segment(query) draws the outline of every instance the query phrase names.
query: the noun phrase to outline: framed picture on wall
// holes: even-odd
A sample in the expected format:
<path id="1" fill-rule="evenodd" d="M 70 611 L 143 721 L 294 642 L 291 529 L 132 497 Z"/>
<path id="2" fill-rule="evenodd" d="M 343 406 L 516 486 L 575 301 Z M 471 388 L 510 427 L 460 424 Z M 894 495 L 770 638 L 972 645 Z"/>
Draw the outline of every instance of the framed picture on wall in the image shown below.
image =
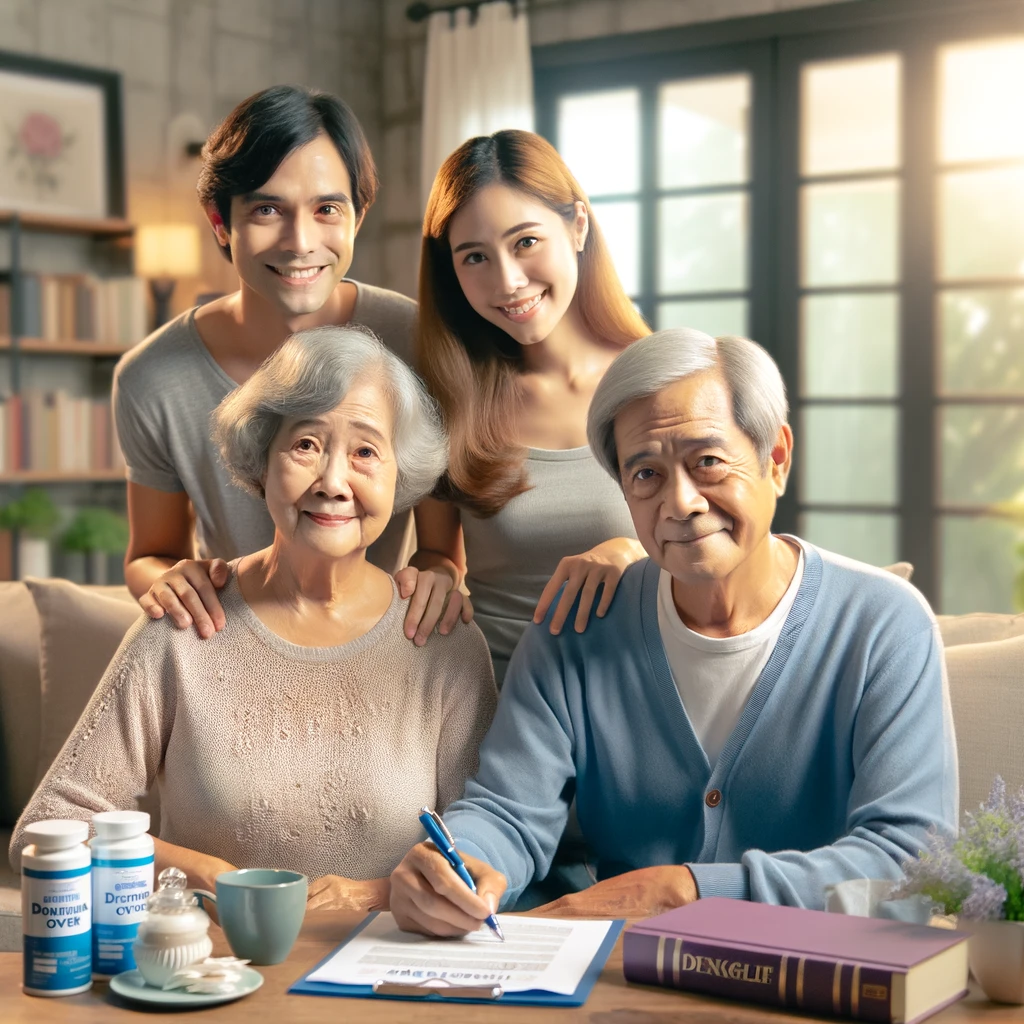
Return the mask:
<path id="1" fill-rule="evenodd" d="M 83 218 L 124 217 L 125 209 L 121 83 L 117 73 L 23 56 L 0 51 L 0 210 Z"/>

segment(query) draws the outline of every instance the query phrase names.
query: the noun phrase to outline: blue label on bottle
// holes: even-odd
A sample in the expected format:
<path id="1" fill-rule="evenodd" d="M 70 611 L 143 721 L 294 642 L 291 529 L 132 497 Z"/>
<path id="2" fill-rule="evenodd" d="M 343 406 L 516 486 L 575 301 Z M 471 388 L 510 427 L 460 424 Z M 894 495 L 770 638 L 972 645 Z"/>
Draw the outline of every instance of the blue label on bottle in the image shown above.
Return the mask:
<path id="1" fill-rule="evenodd" d="M 22 880 L 22 898 L 24 941 L 24 983 L 27 988 L 56 992 L 88 984 L 91 980 L 91 912 L 92 894 L 88 867 L 50 872 L 29 869 Z"/>
<path id="2" fill-rule="evenodd" d="M 111 925 L 94 923 L 92 932 L 93 940 L 93 971 L 98 974 L 113 975 L 136 968 L 132 947 L 138 931 L 138 925 Z"/>
<path id="3" fill-rule="evenodd" d="M 89 931 L 75 935 L 51 936 L 42 937 L 31 935 L 24 935 L 24 986 L 28 989 L 57 992 L 86 985 L 91 982 L 92 966 Z"/>
<path id="4" fill-rule="evenodd" d="M 94 860 L 92 876 L 93 894 L 93 971 L 101 975 L 113 975 L 136 968 L 131 946 L 136 936 L 139 922 L 146 914 L 146 901 L 151 894 L 153 882 L 153 856 L 120 861 Z"/>

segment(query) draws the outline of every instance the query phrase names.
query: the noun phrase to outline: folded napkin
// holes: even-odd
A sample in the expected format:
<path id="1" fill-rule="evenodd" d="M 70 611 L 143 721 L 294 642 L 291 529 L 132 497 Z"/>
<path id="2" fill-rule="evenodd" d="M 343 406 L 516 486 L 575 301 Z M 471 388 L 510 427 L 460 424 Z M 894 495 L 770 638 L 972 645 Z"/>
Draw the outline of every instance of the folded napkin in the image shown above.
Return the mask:
<path id="1" fill-rule="evenodd" d="M 826 911 L 856 916 L 883 918 L 927 925 L 932 918 L 933 904 L 927 897 L 920 895 L 898 900 L 888 899 L 899 883 L 892 880 L 866 879 L 851 879 L 825 887 Z"/>
<path id="2" fill-rule="evenodd" d="M 233 992 L 242 978 L 242 969 L 251 961 L 230 957 L 208 958 L 204 961 L 191 964 L 177 971 L 163 986 L 163 990 L 182 989 L 190 993 L 207 994 L 225 994 Z"/>

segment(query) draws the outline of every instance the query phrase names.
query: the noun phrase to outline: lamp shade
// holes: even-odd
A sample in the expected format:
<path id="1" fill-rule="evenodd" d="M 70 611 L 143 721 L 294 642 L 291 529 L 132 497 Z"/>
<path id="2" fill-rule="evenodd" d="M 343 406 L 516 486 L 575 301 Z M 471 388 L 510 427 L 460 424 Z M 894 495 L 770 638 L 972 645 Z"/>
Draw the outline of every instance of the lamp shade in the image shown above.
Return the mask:
<path id="1" fill-rule="evenodd" d="M 197 276 L 200 271 L 200 237 L 198 228 L 194 224 L 182 223 L 140 225 L 135 236 L 135 263 L 136 273 L 143 277 L 154 278 L 180 278 Z"/>

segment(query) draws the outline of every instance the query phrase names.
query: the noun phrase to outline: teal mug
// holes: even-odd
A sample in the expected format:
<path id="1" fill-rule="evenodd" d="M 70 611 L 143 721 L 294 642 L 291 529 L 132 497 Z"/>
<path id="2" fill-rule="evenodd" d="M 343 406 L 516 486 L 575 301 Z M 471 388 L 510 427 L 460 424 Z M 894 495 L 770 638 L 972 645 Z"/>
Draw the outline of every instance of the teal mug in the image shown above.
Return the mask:
<path id="1" fill-rule="evenodd" d="M 304 917 L 308 892 L 308 878 L 299 872 L 277 869 L 239 869 L 219 874 L 216 879 L 216 895 L 205 890 L 195 890 L 198 895 L 215 902 L 220 925 L 235 956 L 258 965 L 277 964 L 286 959 L 299 933 Z"/>

